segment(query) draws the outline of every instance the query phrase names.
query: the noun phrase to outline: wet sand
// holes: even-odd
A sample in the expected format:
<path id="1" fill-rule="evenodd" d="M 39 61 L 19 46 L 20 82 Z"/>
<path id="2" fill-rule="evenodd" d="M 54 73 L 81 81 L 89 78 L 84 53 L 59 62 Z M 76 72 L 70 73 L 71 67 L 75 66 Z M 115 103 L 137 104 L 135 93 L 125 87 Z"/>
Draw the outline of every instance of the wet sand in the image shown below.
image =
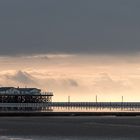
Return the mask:
<path id="1" fill-rule="evenodd" d="M 103 117 L 96 117 L 90 116 L 92 117 L 86 117 L 74 116 L 72 117 L 0 117 L 0 136 L 40 136 L 45 137 L 43 136 L 50 137 L 55 137 L 59 136 L 64 137 L 72 136 L 81 137 L 85 137 L 110 138 L 140 138 L 140 117 L 115 117 L 109 116 Z"/>

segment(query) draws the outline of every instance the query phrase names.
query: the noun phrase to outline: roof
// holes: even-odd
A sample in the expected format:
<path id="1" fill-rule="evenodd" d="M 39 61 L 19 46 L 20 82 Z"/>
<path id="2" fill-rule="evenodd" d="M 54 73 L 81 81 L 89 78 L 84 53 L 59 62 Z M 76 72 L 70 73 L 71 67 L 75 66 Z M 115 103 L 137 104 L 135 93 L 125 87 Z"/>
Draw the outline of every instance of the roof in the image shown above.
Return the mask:
<path id="1" fill-rule="evenodd" d="M 34 88 L 22 88 L 8 87 L 0 87 L 0 95 L 35 95 L 38 96 L 36 95 L 47 96 L 53 96 L 53 93 L 49 92 L 45 92 L 47 93 L 42 95 L 41 90 L 42 89 Z M 9 93 L 9 92 L 6 93 L 7 90 L 11 90 L 9 89 L 17 90 L 17 93 L 16 91 L 12 92 Z M 37 90 L 34 92 L 30 92 L 33 90 Z M 4 90 L 4 94 L 3 93 Z"/>
<path id="2" fill-rule="evenodd" d="M 35 90 L 42 91 L 40 89 L 34 88 L 20 88 L 8 87 L 0 87 L 0 91 L 6 91 L 11 89 L 15 89 L 21 91 L 22 91 L 26 92 L 24 91 L 29 92 L 33 90 Z"/>
<path id="3" fill-rule="evenodd" d="M 39 90 L 41 89 L 33 88 L 16 88 L 17 90 L 24 91 L 29 91 L 27 92 L 34 90 Z"/>
<path id="4" fill-rule="evenodd" d="M 4 91 L 9 90 L 12 88 L 15 88 L 13 87 L 0 87 L 0 91 Z"/>

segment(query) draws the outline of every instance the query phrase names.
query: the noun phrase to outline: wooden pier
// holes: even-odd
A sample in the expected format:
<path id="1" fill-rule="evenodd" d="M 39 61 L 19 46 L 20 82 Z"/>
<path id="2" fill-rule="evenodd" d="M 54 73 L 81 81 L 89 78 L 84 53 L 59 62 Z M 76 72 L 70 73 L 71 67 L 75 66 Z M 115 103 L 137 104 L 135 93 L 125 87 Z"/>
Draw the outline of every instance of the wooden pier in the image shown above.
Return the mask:
<path id="1" fill-rule="evenodd" d="M 134 108 L 140 108 L 140 102 L 44 102 L 40 103 L 0 103 L 0 107 L 49 107 L 47 106 L 56 107 L 109 107 L 116 108 L 120 107 L 119 108 L 121 107 L 128 108 L 126 107 L 131 108 L 131 107 Z"/>
<path id="2" fill-rule="evenodd" d="M 121 107 L 127 107 L 125 108 L 130 107 L 140 108 L 140 102 L 53 102 L 49 105 L 59 107 L 110 107 L 114 108 Z"/>
<path id="3" fill-rule="evenodd" d="M 98 102 L 55 102 L 46 102 L 44 103 L 0 103 L 0 116 L 140 116 L 140 102 Z"/>

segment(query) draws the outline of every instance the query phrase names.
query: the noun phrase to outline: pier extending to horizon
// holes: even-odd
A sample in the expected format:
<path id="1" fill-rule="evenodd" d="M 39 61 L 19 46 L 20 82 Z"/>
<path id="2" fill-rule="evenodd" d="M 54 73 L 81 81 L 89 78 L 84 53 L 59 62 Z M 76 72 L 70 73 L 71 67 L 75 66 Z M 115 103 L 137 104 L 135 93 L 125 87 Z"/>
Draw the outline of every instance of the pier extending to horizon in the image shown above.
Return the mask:
<path id="1" fill-rule="evenodd" d="M 140 102 L 49 102 L 45 103 L 0 103 L 0 116 L 109 116 L 140 116 Z"/>
<path id="2" fill-rule="evenodd" d="M 62 107 L 69 107 L 67 106 L 76 107 L 140 107 L 140 102 L 53 102 L 49 105 L 53 106 Z"/>
<path id="3" fill-rule="evenodd" d="M 43 115 L 47 116 L 52 115 L 56 116 L 71 115 L 140 115 L 140 102 L 124 102 L 123 97 L 122 95 L 122 99 L 121 102 L 98 102 L 97 97 L 95 102 L 71 102 L 70 100 L 70 96 L 68 96 L 68 102 L 54 102 L 52 101 L 53 93 L 51 92 L 42 92 L 41 89 L 33 88 L 26 88 L 4 87 L 0 87 L 0 116 L 7 115 L 22 115 L 28 115 L 32 116 Z"/>
<path id="4" fill-rule="evenodd" d="M 54 107 L 110 107 L 114 108 L 127 107 L 125 108 L 129 107 L 129 108 L 131 107 L 140 108 L 140 102 L 43 102 L 45 103 L 41 102 L 43 103 L 0 103 L 0 107 L 49 107 L 47 106 Z"/>

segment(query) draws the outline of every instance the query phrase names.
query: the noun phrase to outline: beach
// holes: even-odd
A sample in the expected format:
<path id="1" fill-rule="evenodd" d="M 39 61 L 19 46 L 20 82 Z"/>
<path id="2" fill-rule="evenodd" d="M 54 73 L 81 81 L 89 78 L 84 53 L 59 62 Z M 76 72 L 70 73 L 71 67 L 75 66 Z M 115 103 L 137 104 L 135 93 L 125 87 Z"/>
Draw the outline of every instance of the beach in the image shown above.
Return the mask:
<path id="1" fill-rule="evenodd" d="M 128 140 L 133 139 L 139 139 L 140 137 L 140 117 L 125 117 L 105 116 L 107 117 L 102 116 L 98 117 L 99 116 L 90 116 L 92 117 L 84 116 L 85 117 L 79 116 L 53 117 L 49 116 L 51 117 L 0 117 L 0 135 L 3 140 L 8 137 L 10 138 L 14 138 L 35 139 L 68 139 L 72 140 L 79 139 L 93 139 L 93 138 L 98 140 L 107 139 L 124 139 Z"/>

